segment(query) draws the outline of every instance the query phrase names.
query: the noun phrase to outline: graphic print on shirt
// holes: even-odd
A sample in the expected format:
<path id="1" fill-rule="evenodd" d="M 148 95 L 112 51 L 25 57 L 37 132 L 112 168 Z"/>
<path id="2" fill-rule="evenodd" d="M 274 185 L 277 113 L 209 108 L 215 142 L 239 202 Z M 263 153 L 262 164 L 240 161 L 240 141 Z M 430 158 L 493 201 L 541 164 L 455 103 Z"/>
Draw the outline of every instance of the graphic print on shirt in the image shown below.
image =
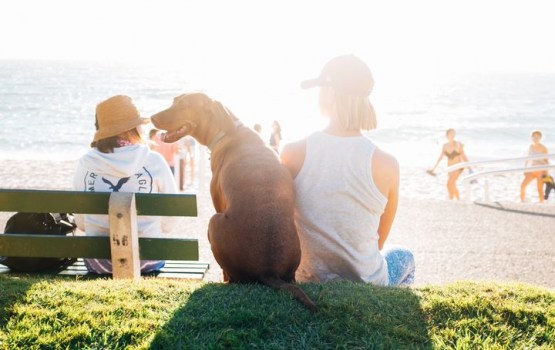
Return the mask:
<path id="1" fill-rule="evenodd" d="M 152 193 L 153 185 L 153 179 L 149 171 L 144 166 L 140 171 L 128 177 L 121 178 L 102 175 L 89 171 L 85 174 L 84 183 L 86 192 L 120 192 L 120 190 L 124 192 L 145 193 Z"/>
<path id="2" fill-rule="evenodd" d="M 122 178 L 118 180 L 117 184 L 114 186 L 110 181 L 103 177 L 102 176 L 102 181 L 107 184 L 109 185 L 109 189 L 113 190 L 113 192 L 119 192 L 119 190 L 129 179 L 129 177 Z"/>

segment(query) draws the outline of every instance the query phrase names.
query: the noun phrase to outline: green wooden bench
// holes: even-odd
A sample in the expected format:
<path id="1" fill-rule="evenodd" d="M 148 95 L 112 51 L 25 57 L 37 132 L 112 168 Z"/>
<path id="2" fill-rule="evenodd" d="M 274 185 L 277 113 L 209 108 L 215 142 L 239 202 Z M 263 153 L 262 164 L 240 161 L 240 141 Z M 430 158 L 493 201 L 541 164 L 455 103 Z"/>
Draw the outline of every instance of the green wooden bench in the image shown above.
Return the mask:
<path id="1" fill-rule="evenodd" d="M 30 234 L 0 234 L 0 256 L 79 258 L 76 263 L 60 271 L 50 271 L 46 273 L 57 273 L 63 275 L 80 275 L 91 276 L 84 266 L 82 258 L 100 258 L 113 260 L 113 278 L 140 279 L 140 259 L 166 260 L 166 266 L 159 272 L 150 275 L 173 278 L 192 278 L 201 279 L 209 267 L 207 263 L 199 262 L 198 240 L 194 239 L 170 238 L 147 238 L 137 237 L 137 215 L 162 216 L 197 216 L 196 196 L 183 194 L 98 193 L 67 191 L 0 189 L 0 212 L 65 212 L 79 214 L 109 214 L 110 237 L 36 235 Z M 8 268 L 0 264 L 0 273 L 10 273 Z"/>

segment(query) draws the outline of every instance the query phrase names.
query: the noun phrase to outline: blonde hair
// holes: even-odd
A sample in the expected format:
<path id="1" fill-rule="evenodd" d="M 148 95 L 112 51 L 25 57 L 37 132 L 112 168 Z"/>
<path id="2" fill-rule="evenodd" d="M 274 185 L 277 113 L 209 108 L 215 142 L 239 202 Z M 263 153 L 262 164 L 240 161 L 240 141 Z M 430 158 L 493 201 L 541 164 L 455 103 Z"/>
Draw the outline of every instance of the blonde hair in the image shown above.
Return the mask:
<path id="1" fill-rule="evenodd" d="M 325 95 L 324 99 L 330 99 L 327 101 L 323 101 L 327 109 L 333 104 L 335 104 L 335 114 L 338 121 L 342 128 L 346 130 L 371 130 L 377 128 L 377 122 L 373 108 L 369 101 L 368 97 L 354 96 L 341 94 L 334 91 L 333 93 Z"/>

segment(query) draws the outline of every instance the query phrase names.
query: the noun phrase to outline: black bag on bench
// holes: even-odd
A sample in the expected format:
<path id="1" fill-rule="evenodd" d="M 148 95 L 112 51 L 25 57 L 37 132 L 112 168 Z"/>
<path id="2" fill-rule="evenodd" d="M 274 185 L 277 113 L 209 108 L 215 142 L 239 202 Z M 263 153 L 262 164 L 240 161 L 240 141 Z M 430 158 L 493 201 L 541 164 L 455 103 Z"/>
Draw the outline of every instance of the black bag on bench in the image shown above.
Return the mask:
<path id="1" fill-rule="evenodd" d="M 76 228 L 72 214 L 60 213 L 16 213 L 8 219 L 4 232 L 12 234 L 23 234 L 64 235 L 72 234 Z M 73 263 L 77 259 L 67 258 L 44 258 L 22 257 L 0 257 L 0 263 L 7 266 L 14 271 L 27 272 L 34 272 L 46 270 L 63 268 Z"/>

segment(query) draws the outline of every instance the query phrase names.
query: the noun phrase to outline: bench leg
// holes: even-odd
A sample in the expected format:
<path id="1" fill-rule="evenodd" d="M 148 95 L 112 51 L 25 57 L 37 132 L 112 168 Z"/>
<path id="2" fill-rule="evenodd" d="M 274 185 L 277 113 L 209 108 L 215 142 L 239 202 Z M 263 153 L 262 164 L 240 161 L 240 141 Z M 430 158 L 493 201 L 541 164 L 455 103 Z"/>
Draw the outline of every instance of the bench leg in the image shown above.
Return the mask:
<path id="1" fill-rule="evenodd" d="M 139 248 L 137 224 L 137 217 L 134 193 L 129 193 L 115 192 L 111 194 L 109 202 L 109 215 L 110 237 L 111 254 L 113 274 L 113 279 L 127 279 L 140 280 L 140 269 Z"/>

